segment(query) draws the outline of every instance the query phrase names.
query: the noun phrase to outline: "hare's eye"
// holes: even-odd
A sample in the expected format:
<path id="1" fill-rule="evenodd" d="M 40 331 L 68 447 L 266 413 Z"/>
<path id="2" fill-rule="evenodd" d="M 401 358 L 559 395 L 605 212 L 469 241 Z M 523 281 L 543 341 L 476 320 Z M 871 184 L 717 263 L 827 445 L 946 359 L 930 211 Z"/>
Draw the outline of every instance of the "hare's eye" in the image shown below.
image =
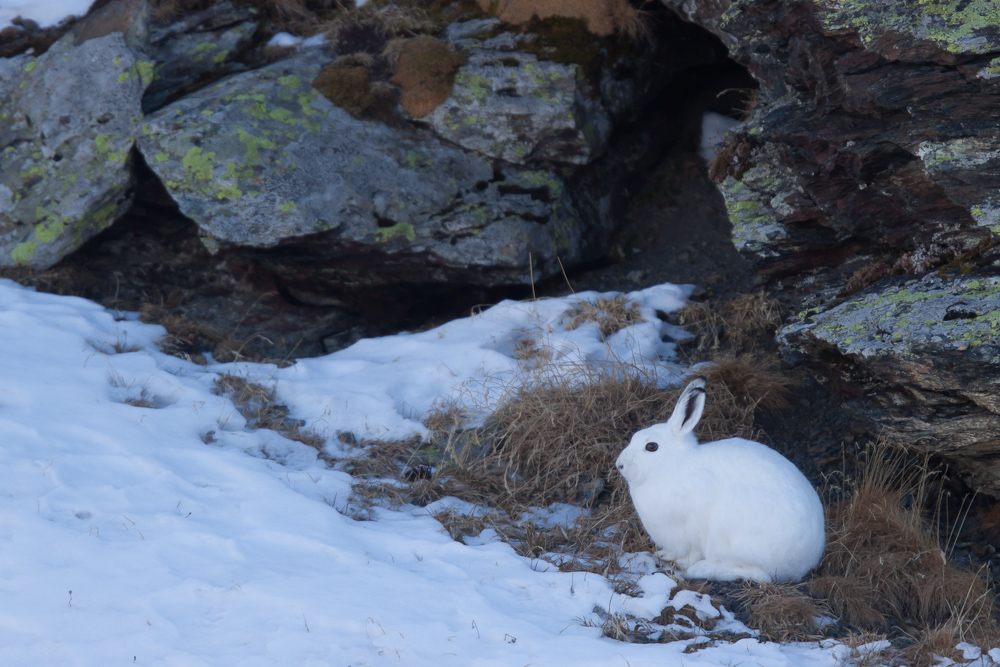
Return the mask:
<path id="1" fill-rule="evenodd" d="M 657 450 L 659 446 L 658 443 L 654 442 L 648 442 L 645 447 L 647 451 L 652 452 L 658 451 Z"/>

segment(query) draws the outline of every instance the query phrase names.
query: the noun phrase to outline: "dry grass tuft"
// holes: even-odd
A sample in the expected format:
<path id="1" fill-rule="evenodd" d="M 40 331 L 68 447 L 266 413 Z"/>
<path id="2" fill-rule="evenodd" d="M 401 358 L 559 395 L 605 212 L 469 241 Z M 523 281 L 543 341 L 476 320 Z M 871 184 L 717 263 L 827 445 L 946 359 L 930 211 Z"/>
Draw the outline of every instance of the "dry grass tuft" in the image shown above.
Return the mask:
<path id="1" fill-rule="evenodd" d="M 746 582 L 741 589 L 731 597 L 747 615 L 747 625 L 760 631 L 763 638 L 776 642 L 799 641 L 809 641 L 821 639 L 825 634 L 819 624 L 820 618 L 830 616 L 831 611 L 822 601 L 812 597 L 804 589 L 804 585 L 792 584 L 762 584 L 754 582 Z"/>
<path id="2" fill-rule="evenodd" d="M 565 327 L 569 330 L 574 330 L 586 322 L 597 322 L 599 326 L 602 340 L 623 329 L 634 324 L 645 321 L 642 317 L 639 303 L 630 302 L 627 296 L 622 293 L 613 297 L 600 297 L 593 302 L 581 301 L 565 313 L 569 320 Z"/>
<path id="3" fill-rule="evenodd" d="M 772 410 L 783 410 L 789 407 L 789 397 L 798 380 L 782 369 L 777 357 L 757 353 L 735 354 L 726 352 L 715 356 L 712 361 L 698 367 L 697 373 L 707 379 L 707 401 L 718 405 L 718 409 L 728 411 L 731 422 L 742 423 L 752 420 L 752 415 L 757 409 Z"/>
<path id="4" fill-rule="evenodd" d="M 706 302 L 690 304 L 678 313 L 679 323 L 694 330 L 697 337 L 697 350 L 709 352 L 724 349 L 740 352 L 751 351 L 759 346 L 762 337 L 770 337 L 783 322 L 784 310 L 777 300 L 762 291 L 738 296 L 731 300 L 719 303 Z"/>
<path id="5" fill-rule="evenodd" d="M 614 460 L 635 431 L 666 420 L 672 410 L 675 392 L 658 389 L 655 380 L 639 369 L 619 366 L 600 369 L 579 369 L 582 376 L 568 378 L 543 370 L 534 384 L 511 395 L 502 401 L 488 422 L 486 429 L 495 439 L 496 445 L 486 464 L 502 468 L 508 493 L 544 507 L 554 501 L 574 500 L 581 486 L 599 478 L 612 493 L 611 504 L 628 503 L 624 483 L 614 471 Z"/>
<path id="6" fill-rule="evenodd" d="M 208 351 L 216 361 L 224 363 L 249 359 L 243 352 L 246 344 L 230 334 L 226 334 L 208 325 L 195 321 L 175 312 L 169 305 L 148 303 L 141 306 L 139 312 L 142 322 L 159 324 L 167 330 L 167 334 L 159 343 L 160 348 L 167 353 L 200 364 L 208 363 L 202 353 Z"/>
<path id="7" fill-rule="evenodd" d="M 257 429 L 262 428 L 277 431 L 290 440 L 296 441 L 316 449 L 320 458 L 329 463 L 332 459 L 324 452 L 324 439 L 314 432 L 302 429 L 303 422 L 290 418 L 287 406 L 278 404 L 273 387 L 268 387 L 247 378 L 223 373 L 215 381 L 216 394 L 229 396 L 237 410 L 247 421 L 248 428 Z"/>
<path id="8" fill-rule="evenodd" d="M 879 443 L 866 449 L 864 464 L 857 480 L 844 491 L 839 501 L 827 511 L 827 550 L 816 577 L 810 583 L 810 591 L 825 598 L 837 616 L 852 626 L 869 631 L 884 631 L 896 627 L 916 638 L 912 664 L 930 664 L 930 654 L 962 641 L 987 648 L 996 646 L 1000 636 L 995 615 L 994 595 L 981 573 L 950 564 L 937 526 L 924 517 L 924 506 L 933 476 L 926 464 L 909 461 L 904 452 Z"/>

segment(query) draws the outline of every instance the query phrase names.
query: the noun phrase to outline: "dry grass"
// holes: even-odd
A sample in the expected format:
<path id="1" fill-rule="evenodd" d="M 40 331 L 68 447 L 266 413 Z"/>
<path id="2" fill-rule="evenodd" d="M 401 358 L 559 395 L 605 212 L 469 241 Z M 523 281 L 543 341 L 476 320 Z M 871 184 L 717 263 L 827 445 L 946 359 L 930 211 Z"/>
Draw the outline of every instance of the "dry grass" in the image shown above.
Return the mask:
<path id="1" fill-rule="evenodd" d="M 711 362 L 700 365 L 696 373 L 707 378 L 707 401 L 716 404 L 726 422 L 739 424 L 752 423 L 754 413 L 759 409 L 774 411 L 786 410 L 790 405 L 789 397 L 798 380 L 786 371 L 775 356 L 758 353 L 736 354 L 725 352 L 714 357 Z"/>
<path id="2" fill-rule="evenodd" d="M 227 396 L 231 399 L 238 412 L 246 419 L 248 428 L 274 430 L 291 440 L 307 445 L 317 450 L 319 458 L 329 463 L 332 459 L 324 452 L 324 439 L 314 432 L 302 429 L 303 422 L 289 418 L 288 407 L 277 403 L 274 389 L 244 377 L 228 374 L 221 374 L 215 381 L 216 393 Z"/>
<path id="3" fill-rule="evenodd" d="M 762 637 L 770 641 L 784 642 L 791 641 L 809 641 L 821 639 L 826 635 L 818 622 L 821 617 L 829 617 L 831 612 L 824 602 L 809 595 L 801 584 L 762 584 L 754 582 L 746 582 L 740 590 L 731 597 L 747 616 L 745 621 L 748 626 L 759 630 Z"/>
<path id="4" fill-rule="evenodd" d="M 925 463 L 910 462 L 905 453 L 881 444 L 867 448 L 858 478 L 842 492 L 838 502 L 828 509 L 826 554 L 809 590 L 825 598 L 836 615 L 851 626 L 866 631 L 896 631 L 910 636 L 909 660 L 915 665 L 932 664 L 931 655 L 952 647 L 960 640 L 986 648 L 996 646 L 1000 636 L 995 615 L 994 595 L 980 572 L 955 566 L 948 562 L 947 547 L 940 538 L 939 526 L 926 518 L 924 509 L 933 477 Z"/>
<path id="5" fill-rule="evenodd" d="M 586 322 L 598 322 L 602 340 L 627 327 L 643 321 L 639 304 L 634 302 L 630 302 L 626 295 L 620 294 L 613 297 L 599 297 L 593 302 L 581 301 L 565 313 L 569 320 L 566 324 L 566 330 L 574 330 Z"/>
<path id="6" fill-rule="evenodd" d="M 566 377 L 554 371 L 543 369 L 533 384 L 503 399 L 485 427 L 497 443 L 486 465 L 495 465 L 504 470 L 507 492 L 541 507 L 556 501 L 573 501 L 579 486 L 595 478 L 603 479 L 612 494 L 612 502 L 625 501 L 624 484 L 614 470 L 614 461 L 635 430 L 666 420 L 672 410 L 675 392 L 658 389 L 655 380 L 638 368 L 619 365 L 600 369 L 580 368 L 578 377 Z"/>
<path id="7" fill-rule="evenodd" d="M 190 319 L 164 304 L 147 303 L 141 306 L 139 312 L 142 322 L 158 324 L 166 329 L 167 335 L 159 341 L 160 348 L 167 353 L 200 364 L 207 364 L 202 352 L 209 351 L 215 360 L 223 363 L 246 360 L 247 356 L 243 354 L 245 343 L 230 334 L 226 334 L 208 325 Z"/>
<path id="8" fill-rule="evenodd" d="M 690 304 L 678 313 L 678 323 L 691 329 L 696 336 L 696 349 L 704 354 L 722 350 L 730 350 L 737 353 L 752 351 L 760 347 L 761 338 L 772 337 L 775 331 L 783 322 L 784 310 L 777 300 L 762 291 L 738 296 L 731 300 L 719 303 L 706 302 Z"/>

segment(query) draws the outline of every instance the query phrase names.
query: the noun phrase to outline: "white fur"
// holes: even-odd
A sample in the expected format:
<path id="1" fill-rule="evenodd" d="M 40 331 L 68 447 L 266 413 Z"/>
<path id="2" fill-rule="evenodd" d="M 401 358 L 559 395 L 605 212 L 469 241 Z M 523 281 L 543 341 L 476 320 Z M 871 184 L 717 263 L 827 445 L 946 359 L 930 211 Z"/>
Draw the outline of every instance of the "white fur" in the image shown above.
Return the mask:
<path id="1" fill-rule="evenodd" d="M 630 493 L 643 526 L 659 548 L 658 555 L 682 567 L 687 577 L 719 580 L 752 579 L 764 582 L 797 581 L 819 563 L 825 544 L 824 514 L 821 501 L 809 481 L 788 459 L 761 443 L 736 438 L 699 445 L 692 431 L 701 416 L 705 401 L 704 378 L 698 378 L 685 389 L 668 421 L 637 432 L 615 463 L 629 484 Z M 659 445 L 655 452 L 647 451 L 646 444 L 654 442 Z"/>

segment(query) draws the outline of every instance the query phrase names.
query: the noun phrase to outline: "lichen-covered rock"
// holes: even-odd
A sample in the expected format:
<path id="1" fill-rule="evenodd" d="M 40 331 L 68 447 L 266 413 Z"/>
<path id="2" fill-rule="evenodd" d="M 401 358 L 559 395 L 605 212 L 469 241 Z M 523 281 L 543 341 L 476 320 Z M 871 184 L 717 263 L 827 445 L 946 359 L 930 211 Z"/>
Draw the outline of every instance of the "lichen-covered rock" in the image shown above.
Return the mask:
<path id="1" fill-rule="evenodd" d="M 73 34 L 64 37 L 38 58 L 26 55 L 0 60 L 0 266 L 27 265 L 36 268 L 47 268 L 113 222 L 130 202 L 131 150 L 140 116 L 140 99 L 151 72 L 151 64 L 136 59 L 120 33 L 116 32 L 72 46 Z"/>
<path id="2" fill-rule="evenodd" d="M 811 358 L 824 360 L 827 377 L 849 398 L 848 406 L 871 421 L 872 429 L 896 443 L 945 454 L 961 471 L 970 475 L 974 484 L 993 494 L 1000 494 L 1000 263 L 971 278 L 953 270 L 942 277 L 933 272 L 922 279 L 897 280 L 886 286 L 858 293 L 830 310 L 802 313 L 800 321 L 783 328 L 778 335 L 785 346 Z"/>
<path id="3" fill-rule="evenodd" d="M 156 63 L 152 82 L 142 100 L 143 112 L 150 113 L 161 107 L 172 98 L 206 78 L 218 77 L 247 68 L 234 60 L 248 49 L 258 25 L 256 9 L 249 7 L 234 7 L 231 2 L 223 2 L 205 10 L 187 15 L 172 24 L 153 26 L 150 34 L 148 56 Z"/>
<path id="4" fill-rule="evenodd" d="M 694 4 L 667 0 L 668 4 L 714 31 L 761 84 L 758 109 L 723 153 L 724 168 L 732 182 L 723 185 L 723 193 L 739 193 L 740 200 L 731 202 L 732 211 L 752 194 L 760 204 L 753 228 L 769 236 L 768 244 L 744 243 L 745 226 L 737 230 L 737 241 L 763 272 L 784 277 L 782 285 L 791 292 L 807 294 L 814 306 L 842 291 L 850 277 L 871 263 L 895 264 L 903 255 L 938 246 L 940 265 L 980 245 L 985 238 L 1000 231 L 995 176 L 999 163 L 994 117 L 1000 89 L 990 77 L 1000 50 L 997 8 L 994 3 L 939 0 L 916 3 L 897 0 L 875 3 L 836 0 L 760 3 L 719 1 Z M 756 171 L 785 173 L 779 189 L 772 180 L 749 182 L 742 176 Z"/>
<path id="5" fill-rule="evenodd" d="M 524 284 L 559 271 L 556 256 L 571 264 L 589 258 L 601 248 L 592 238 L 610 233 L 609 224 L 595 211 L 577 207 L 563 180 L 552 172 L 495 166 L 474 154 L 446 145 L 429 131 L 392 128 L 381 123 L 359 120 L 329 102 L 309 84 L 332 57 L 314 51 L 220 81 L 183 98 L 145 119 L 137 145 L 184 214 L 197 223 L 211 249 L 254 248 L 301 299 L 313 303 L 324 302 L 326 290 L 354 286 L 455 281 L 477 285 Z"/>
<path id="6" fill-rule="evenodd" d="M 578 65 L 541 61 L 535 55 L 514 50 L 482 48 L 478 44 L 468 49 L 469 61 L 457 72 L 451 96 L 425 118 L 439 135 L 459 145 L 487 156 L 518 164 L 534 161 L 547 161 L 577 165 L 588 164 L 604 151 L 611 128 L 611 122 L 595 93 L 580 72 Z"/>
<path id="7" fill-rule="evenodd" d="M 712 167 L 729 208 L 735 242 L 775 290 L 804 313 L 780 335 L 784 350 L 812 365 L 818 376 L 851 400 L 846 404 L 896 440 L 942 453 L 994 493 L 1000 493 L 1000 465 L 977 469 L 984 460 L 1000 460 L 995 392 L 998 384 L 995 255 L 1000 232 L 1000 140 L 997 136 L 996 109 L 1000 107 L 1000 12 L 997 2 L 956 0 L 817 0 L 805 3 L 794 0 L 663 0 L 670 7 L 713 31 L 761 84 L 752 118 L 738 127 Z"/>

